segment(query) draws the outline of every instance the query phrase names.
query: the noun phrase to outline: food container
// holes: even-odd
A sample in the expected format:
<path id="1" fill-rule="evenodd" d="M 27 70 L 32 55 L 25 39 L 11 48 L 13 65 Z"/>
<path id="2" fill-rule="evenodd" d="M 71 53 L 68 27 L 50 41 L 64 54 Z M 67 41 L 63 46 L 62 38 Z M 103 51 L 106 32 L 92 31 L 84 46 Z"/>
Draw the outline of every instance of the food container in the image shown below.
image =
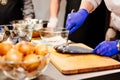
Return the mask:
<path id="1" fill-rule="evenodd" d="M 28 20 L 15 20 L 10 23 L 15 24 L 29 24 L 34 25 L 33 30 L 32 36 L 33 38 L 40 37 L 39 32 L 40 29 L 44 27 L 44 28 L 47 27 L 48 21 L 44 20 L 32 19 Z"/>
<path id="2" fill-rule="evenodd" d="M 42 28 L 40 31 L 40 35 L 42 40 L 46 41 L 46 43 L 52 46 L 63 44 L 66 44 L 67 38 L 68 40 L 68 35 L 69 31 L 64 28 L 55 29 L 49 28 Z"/>
<path id="3" fill-rule="evenodd" d="M 20 24 L 16 23 L 18 24 L 4 25 L 0 25 L 0 42 L 7 41 L 11 42 L 11 43 L 15 44 L 21 41 L 31 41 L 32 37 L 33 27 L 34 29 L 34 24 L 24 24 L 26 23 L 22 24 Z"/>
<path id="4" fill-rule="evenodd" d="M 4 36 L 5 32 L 3 28 L 2 27 L 1 25 L 0 28 L 0 41 L 1 43 L 4 39 Z"/>
<path id="5" fill-rule="evenodd" d="M 33 79 L 37 77 L 46 69 L 49 62 L 49 55 L 50 55 L 48 51 L 48 47 L 42 44 L 38 44 L 36 45 L 32 43 L 24 41 L 22 41 L 18 43 L 15 45 L 10 44 L 12 43 L 4 42 L 0 43 L 0 50 L 4 52 L 2 53 L 0 53 L 0 67 L 3 72 L 5 75 L 6 76 L 12 79 L 23 80 L 29 79 Z M 5 45 L 9 45 L 10 46 L 6 48 L 8 49 L 5 49 Z"/>
<path id="6" fill-rule="evenodd" d="M 39 29 L 46 28 L 47 27 L 48 21 L 44 21 L 40 20 L 39 23 L 35 24 L 34 25 L 33 33 L 32 37 L 35 38 L 40 37 L 39 31 L 41 30 Z"/>

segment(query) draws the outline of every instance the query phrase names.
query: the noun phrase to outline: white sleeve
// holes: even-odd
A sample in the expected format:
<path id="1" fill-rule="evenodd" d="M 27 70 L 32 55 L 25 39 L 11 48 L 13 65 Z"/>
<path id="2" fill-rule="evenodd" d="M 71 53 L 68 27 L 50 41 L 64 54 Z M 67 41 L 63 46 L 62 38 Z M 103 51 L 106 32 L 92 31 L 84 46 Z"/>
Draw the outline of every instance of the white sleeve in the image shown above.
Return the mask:
<path id="1" fill-rule="evenodd" d="M 99 6 L 102 1 L 103 0 L 88 0 L 94 7 L 93 11 Z"/>

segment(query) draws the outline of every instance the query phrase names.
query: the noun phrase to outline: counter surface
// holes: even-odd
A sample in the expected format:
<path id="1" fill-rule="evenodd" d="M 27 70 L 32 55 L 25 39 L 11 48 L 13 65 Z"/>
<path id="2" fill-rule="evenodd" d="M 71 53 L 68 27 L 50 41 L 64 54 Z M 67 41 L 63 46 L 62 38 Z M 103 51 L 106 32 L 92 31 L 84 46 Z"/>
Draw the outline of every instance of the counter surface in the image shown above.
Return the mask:
<path id="1" fill-rule="evenodd" d="M 57 70 L 55 66 L 51 63 L 49 63 L 47 69 L 43 72 L 44 73 L 37 78 L 33 80 L 84 80 L 82 79 L 90 80 L 88 78 L 92 78 L 101 76 L 108 75 L 107 77 L 109 77 L 110 74 L 110 77 L 114 78 L 116 79 L 110 79 L 112 78 L 106 79 L 109 80 L 113 80 L 117 79 L 119 77 L 120 79 L 120 76 L 117 74 L 114 75 L 114 73 L 120 73 L 120 69 L 107 70 L 103 71 L 92 72 L 86 73 L 77 74 L 71 75 L 65 75 L 61 73 L 61 72 Z M 0 76 L 0 80 L 10 80 L 12 79 L 6 78 L 1 72 Z M 92 80 L 96 80 L 96 79 L 98 80 L 104 80 L 102 79 L 97 79 L 98 78 L 94 79 L 90 79 Z M 113 75 L 111 77 L 110 73 L 111 74 Z"/>
<path id="2" fill-rule="evenodd" d="M 85 79 L 98 77 L 106 75 L 110 75 L 111 76 L 110 74 L 120 73 L 120 69 L 115 69 L 109 70 L 99 71 L 93 72 L 81 73 L 69 75 L 62 74 L 54 65 L 50 62 L 48 65 L 47 69 L 41 74 L 43 75 L 41 75 L 37 78 L 33 80 L 81 80 Z M 7 78 L 2 74 L 2 73 L 0 70 L 0 80 L 12 80 Z M 116 76 L 112 76 L 116 78 L 120 76 L 118 75 L 114 75 Z M 109 78 L 108 80 L 114 80 L 110 78 Z M 92 79 L 95 80 L 97 79 Z M 98 78 L 97 80 L 99 80 Z"/>
<path id="3" fill-rule="evenodd" d="M 65 75 L 60 72 L 54 67 L 52 63 L 51 62 L 48 66 L 48 67 L 44 73 L 42 74 L 47 75 L 52 78 L 54 79 L 52 80 L 79 80 L 91 78 L 101 76 L 112 74 L 120 72 L 120 69 L 107 70 L 103 71 L 92 72 L 86 73 L 77 74 L 71 75 Z M 117 77 L 116 75 L 115 77 Z M 111 80 L 110 78 L 109 80 Z M 119 77 L 119 76 L 118 75 L 118 77 Z"/>

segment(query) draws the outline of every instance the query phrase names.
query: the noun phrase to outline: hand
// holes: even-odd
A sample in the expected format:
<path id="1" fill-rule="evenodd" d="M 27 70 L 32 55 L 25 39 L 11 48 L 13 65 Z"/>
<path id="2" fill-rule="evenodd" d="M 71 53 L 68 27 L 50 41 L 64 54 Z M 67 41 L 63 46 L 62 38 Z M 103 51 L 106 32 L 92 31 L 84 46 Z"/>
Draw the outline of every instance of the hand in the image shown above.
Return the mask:
<path id="1" fill-rule="evenodd" d="M 119 50 L 118 49 L 117 45 L 119 41 L 117 40 L 115 41 L 104 41 L 99 44 L 93 51 L 93 53 L 98 54 L 104 56 L 112 56 L 118 53 Z"/>
<path id="2" fill-rule="evenodd" d="M 47 26 L 48 28 L 52 28 L 55 29 L 57 27 L 58 19 L 56 18 L 50 18 L 49 22 Z"/>
<path id="3" fill-rule="evenodd" d="M 31 20 L 33 18 L 29 17 L 27 17 L 23 20 Z"/>
<path id="4" fill-rule="evenodd" d="M 75 31 L 83 24 L 86 19 L 88 15 L 88 11 L 84 9 L 80 9 L 79 11 L 68 14 L 67 20 L 66 23 L 66 29 L 69 30 L 69 34 L 71 34 Z"/>

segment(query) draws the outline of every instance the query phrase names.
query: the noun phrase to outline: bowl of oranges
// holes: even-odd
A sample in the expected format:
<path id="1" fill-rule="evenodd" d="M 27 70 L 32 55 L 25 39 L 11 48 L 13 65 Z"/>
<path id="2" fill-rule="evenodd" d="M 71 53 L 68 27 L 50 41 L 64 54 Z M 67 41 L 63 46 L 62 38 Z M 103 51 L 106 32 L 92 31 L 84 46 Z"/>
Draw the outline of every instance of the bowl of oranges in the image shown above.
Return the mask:
<path id="1" fill-rule="evenodd" d="M 5 75 L 6 76 L 12 79 L 17 79 L 21 80 L 28 79 L 33 79 L 39 76 L 46 68 L 49 62 L 49 56 L 48 47 L 46 45 L 42 44 L 34 44 L 30 42 L 24 41 L 22 41 L 14 45 L 8 42 L 4 42 L 0 43 L 0 67 Z"/>

